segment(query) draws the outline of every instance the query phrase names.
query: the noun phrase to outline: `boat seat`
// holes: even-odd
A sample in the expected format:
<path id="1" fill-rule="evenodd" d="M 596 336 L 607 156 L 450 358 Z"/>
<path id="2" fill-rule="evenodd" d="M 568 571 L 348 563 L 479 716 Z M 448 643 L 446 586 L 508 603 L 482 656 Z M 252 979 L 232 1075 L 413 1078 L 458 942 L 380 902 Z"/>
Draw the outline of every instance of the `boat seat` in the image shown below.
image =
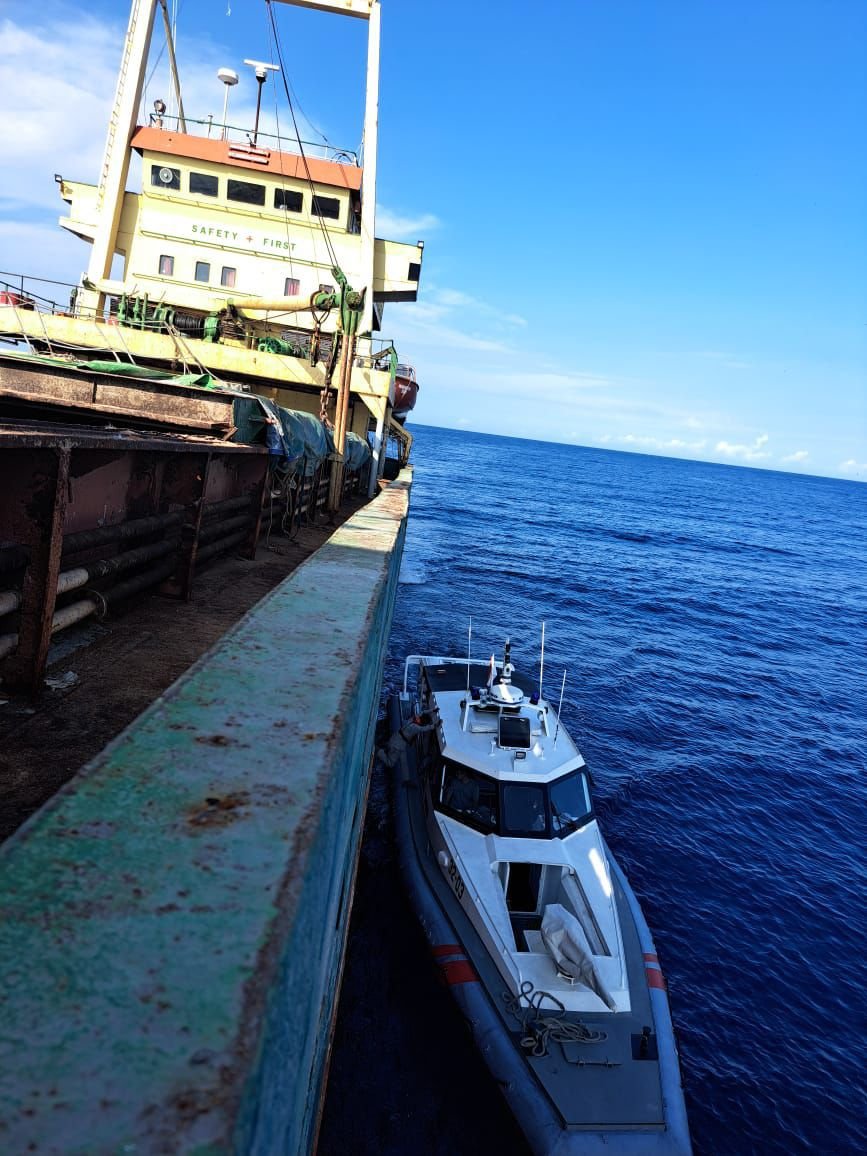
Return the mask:
<path id="1" fill-rule="evenodd" d="M 545 946 L 541 931 L 528 929 L 524 931 L 524 939 L 526 943 L 528 951 L 537 954 L 548 955 L 547 950 Z"/>

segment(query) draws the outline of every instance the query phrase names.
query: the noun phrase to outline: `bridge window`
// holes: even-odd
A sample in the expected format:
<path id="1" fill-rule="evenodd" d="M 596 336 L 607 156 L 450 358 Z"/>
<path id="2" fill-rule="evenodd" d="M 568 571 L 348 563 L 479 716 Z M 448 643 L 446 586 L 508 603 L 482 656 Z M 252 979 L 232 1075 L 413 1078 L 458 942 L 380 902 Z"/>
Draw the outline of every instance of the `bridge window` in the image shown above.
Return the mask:
<path id="1" fill-rule="evenodd" d="M 232 267 L 223 267 L 221 273 L 221 286 L 228 287 L 234 288 L 236 283 L 236 269 Z"/>
<path id="2" fill-rule="evenodd" d="M 340 202 L 338 198 L 324 197 L 315 194 L 312 199 L 312 213 L 323 218 L 334 219 L 338 219 L 340 214 Z"/>
<path id="3" fill-rule="evenodd" d="M 189 193 L 194 194 L 217 197 L 218 193 L 218 177 L 213 175 L 195 172 L 190 172 L 189 177 Z"/>
<path id="4" fill-rule="evenodd" d="M 292 277 L 286 277 L 284 284 L 284 296 L 290 297 L 298 294 L 300 290 L 300 283 L 299 279 Z"/>
<path id="5" fill-rule="evenodd" d="M 276 188 L 274 194 L 274 207 L 277 209 L 282 209 L 289 212 L 301 212 L 303 208 L 303 196 L 301 192 L 296 190 L 281 188 Z"/>
<path id="6" fill-rule="evenodd" d="M 210 263 L 199 261 L 195 265 L 195 279 L 197 282 L 208 283 L 210 278 Z"/>
<path id="7" fill-rule="evenodd" d="M 173 276 L 174 272 L 174 257 L 169 255 L 160 255 L 159 260 L 159 274 L 162 276 Z"/>
<path id="8" fill-rule="evenodd" d="M 264 206 L 265 202 L 265 186 L 229 178 L 227 184 L 227 195 L 228 199 L 243 203 Z"/>
<path id="9" fill-rule="evenodd" d="M 169 166 L 152 164 L 151 169 L 151 185 L 168 190 L 180 190 L 180 170 Z"/>
<path id="10" fill-rule="evenodd" d="M 564 837 L 585 824 L 591 817 L 592 807 L 586 775 L 579 772 L 560 779 L 550 785 L 550 798 L 552 829 L 555 836 Z"/>

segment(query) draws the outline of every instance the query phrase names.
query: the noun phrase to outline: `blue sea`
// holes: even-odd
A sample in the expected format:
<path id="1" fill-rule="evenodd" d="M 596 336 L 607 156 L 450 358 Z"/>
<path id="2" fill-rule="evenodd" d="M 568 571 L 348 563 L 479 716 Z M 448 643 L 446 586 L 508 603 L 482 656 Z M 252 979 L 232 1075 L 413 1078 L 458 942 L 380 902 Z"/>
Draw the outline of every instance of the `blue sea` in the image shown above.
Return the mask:
<path id="1" fill-rule="evenodd" d="M 867 485 L 849 482 L 413 426 L 415 476 L 411 515 L 386 672 L 386 692 L 398 686 L 407 652 L 465 655 L 471 616 L 474 656 L 484 660 L 510 636 L 516 666 L 538 671 L 540 623 L 546 621 L 545 692 L 556 702 L 566 670 L 563 718 L 593 771 L 597 813 L 610 847 L 628 873 L 655 937 L 672 1004 L 696 1156 L 867 1153 L 867 889 L 864 882 L 867 811 Z M 398 882 L 387 785 L 378 777 L 373 784 L 320 1152 L 498 1156 L 526 1151 L 522 1140 L 435 971 Z"/>

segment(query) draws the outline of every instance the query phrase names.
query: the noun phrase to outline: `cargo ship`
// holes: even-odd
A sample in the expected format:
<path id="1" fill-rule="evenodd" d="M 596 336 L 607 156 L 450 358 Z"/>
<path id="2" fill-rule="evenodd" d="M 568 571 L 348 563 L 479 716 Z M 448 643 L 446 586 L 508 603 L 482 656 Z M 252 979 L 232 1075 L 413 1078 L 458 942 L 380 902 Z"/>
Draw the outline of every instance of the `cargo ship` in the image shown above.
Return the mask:
<path id="1" fill-rule="evenodd" d="M 299 5 L 369 21 L 363 155 L 329 145 L 274 138 L 259 129 L 264 85 L 285 85 L 289 123 L 297 126 L 277 24 L 270 6 L 277 63 L 248 60 L 243 66 L 258 90 L 254 122 L 239 127 L 228 123 L 228 96 L 240 77 L 232 68 L 220 69 L 213 85 L 225 85 L 222 121 L 186 115 L 166 4 L 148 1 L 133 3 L 98 183 L 55 177 L 67 209 L 60 226 L 91 245 L 87 271 L 61 302 L 42 295 L 40 283 L 22 274 L 0 274 L 0 339 L 19 344 L 0 356 L 0 444 L 45 458 L 49 472 L 61 443 L 73 460 L 60 470 L 75 480 L 55 486 L 57 535 L 103 531 L 130 519 L 177 517 L 179 504 L 186 506 L 187 543 L 170 580 L 187 596 L 201 537 L 193 522 L 232 514 L 234 547 L 255 548 L 257 486 L 264 497 L 269 465 L 275 498 L 299 495 L 335 511 L 347 484 L 372 496 L 386 469 L 386 446 L 397 446 L 398 465 L 406 462 L 412 437 L 402 428 L 409 406 L 393 344 L 380 336 L 386 302 L 416 300 L 424 247 L 375 237 L 379 59 L 378 7 L 367 0 L 327 0 Z M 61 628 L 51 598 L 61 570 L 32 575 L 15 611 L 30 617 L 38 600 L 45 620 L 38 640 L 0 624 L 0 652 L 11 655 L 5 677 L 17 686 L 37 686 L 44 670 L 45 630 Z M 148 499 L 130 494 L 137 468 L 134 441 L 108 429 L 121 425 L 152 439 L 147 452 L 171 453 L 174 476 L 196 457 L 191 478 L 170 493 L 156 483 Z M 162 10 L 176 113 L 160 97 L 143 117 L 140 107 L 156 11 Z M 20 561 L 46 524 L 47 508 L 37 515 L 42 525 L 0 525 L 0 564 L 14 586 L 24 584 Z M 98 447 L 122 450 L 109 480 L 104 469 L 82 469 Z M 141 191 L 127 190 L 131 159 L 141 158 Z M 35 470 L 16 486 L 25 494 L 43 474 Z M 204 452 L 212 466 L 200 479 L 198 457 Z"/>
<path id="2" fill-rule="evenodd" d="M 57 300 L 56 286 L 14 271 L 0 274 L 0 410 L 0 670 L 5 728 L 0 766 L 4 805 L 27 765 L 48 800 L 0 845 L 0 1047 L 17 1058 L 0 1073 L 0 1149 L 53 1152 L 303 1152 L 315 1147 L 364 813 L 384 661 L 409 506 L 411 437 L 395 416 L 398 353 L 382 331 L 384 304 L 417 297 L 424 246 L 378 238 L 375 223 L 380 24 L 379 0 L 288 0 L 263 6 L 271 23 L 269 60 L 228 61 L 213 80 L 223 112 L 196 120 L 186 108 L 166 0 L 132 0 L 102 165 L 94 185 L 57 174 L 65 228 L 91 246 L 86 273 Z M 342 17 L 365 23 L 367 34 L 362 153 L 267 134 L 260 119 L 264 86 L 281 86 L 294 127 L 288 52 L 273 9 L 312 8 L 323 25 Z M 147 662 L 172 668 L 166 621 L 193 636 L 219 596 L 226 603 L 254 568 L 271 573 L 300 527 L 315 523 L 321 545 L 169 685 L 119 734 L 108 719 L 113 696 L 131 697 Z M 159 50 L 170 62 L 170 92 L 142 110 L 144 79 Z M 227 107 L 240 78 L 256 86 L 256 114 L 235 125 Z M 86 766 L 71 763 L 73 722 L 100 742 Z M 206 582 L 218 558 L 227 575 L 220 590 Z M 86 629 L 96 622 L 104 641 L 86 646 Z M 136 156 L 142 187 L 128 188 Z M 138 635 L 120 630 L 137 613 Z"/>

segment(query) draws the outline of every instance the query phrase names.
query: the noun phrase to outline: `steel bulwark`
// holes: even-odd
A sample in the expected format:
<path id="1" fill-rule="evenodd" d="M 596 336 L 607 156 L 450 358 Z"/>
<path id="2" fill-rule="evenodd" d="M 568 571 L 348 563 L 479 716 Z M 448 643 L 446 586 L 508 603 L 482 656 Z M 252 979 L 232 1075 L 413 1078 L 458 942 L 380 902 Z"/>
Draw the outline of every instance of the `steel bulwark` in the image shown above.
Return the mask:
<path id="1" fill-rule="evenodd" d="M 42 685 L 55 618 L 60 573 L 74 566 L 88 571 L 88 579 L 100 585 L 94 604 L 111 592 L 102 588 L 108 580 L 165 556 L 170 560 L 159 567 L 163 593 L 190 598 L 201 529 L 219 539 L 219 549 L 210 549 L 208 556 L 240 543 L 251 555 L 255 550 L 267 471 L 265 447 L 232 444 L 211 438 L 8 422 L 0 428 L 0 571 L 4 576 L 0 593 L 0 633 L 5 637 L 7 653 L 0 665 L 5 687 L 35 694 Z M 9 639 L 17 637 L 14 651 L 9 652 Z M 230 534 L 242 526 L 240 539 Z"/>

